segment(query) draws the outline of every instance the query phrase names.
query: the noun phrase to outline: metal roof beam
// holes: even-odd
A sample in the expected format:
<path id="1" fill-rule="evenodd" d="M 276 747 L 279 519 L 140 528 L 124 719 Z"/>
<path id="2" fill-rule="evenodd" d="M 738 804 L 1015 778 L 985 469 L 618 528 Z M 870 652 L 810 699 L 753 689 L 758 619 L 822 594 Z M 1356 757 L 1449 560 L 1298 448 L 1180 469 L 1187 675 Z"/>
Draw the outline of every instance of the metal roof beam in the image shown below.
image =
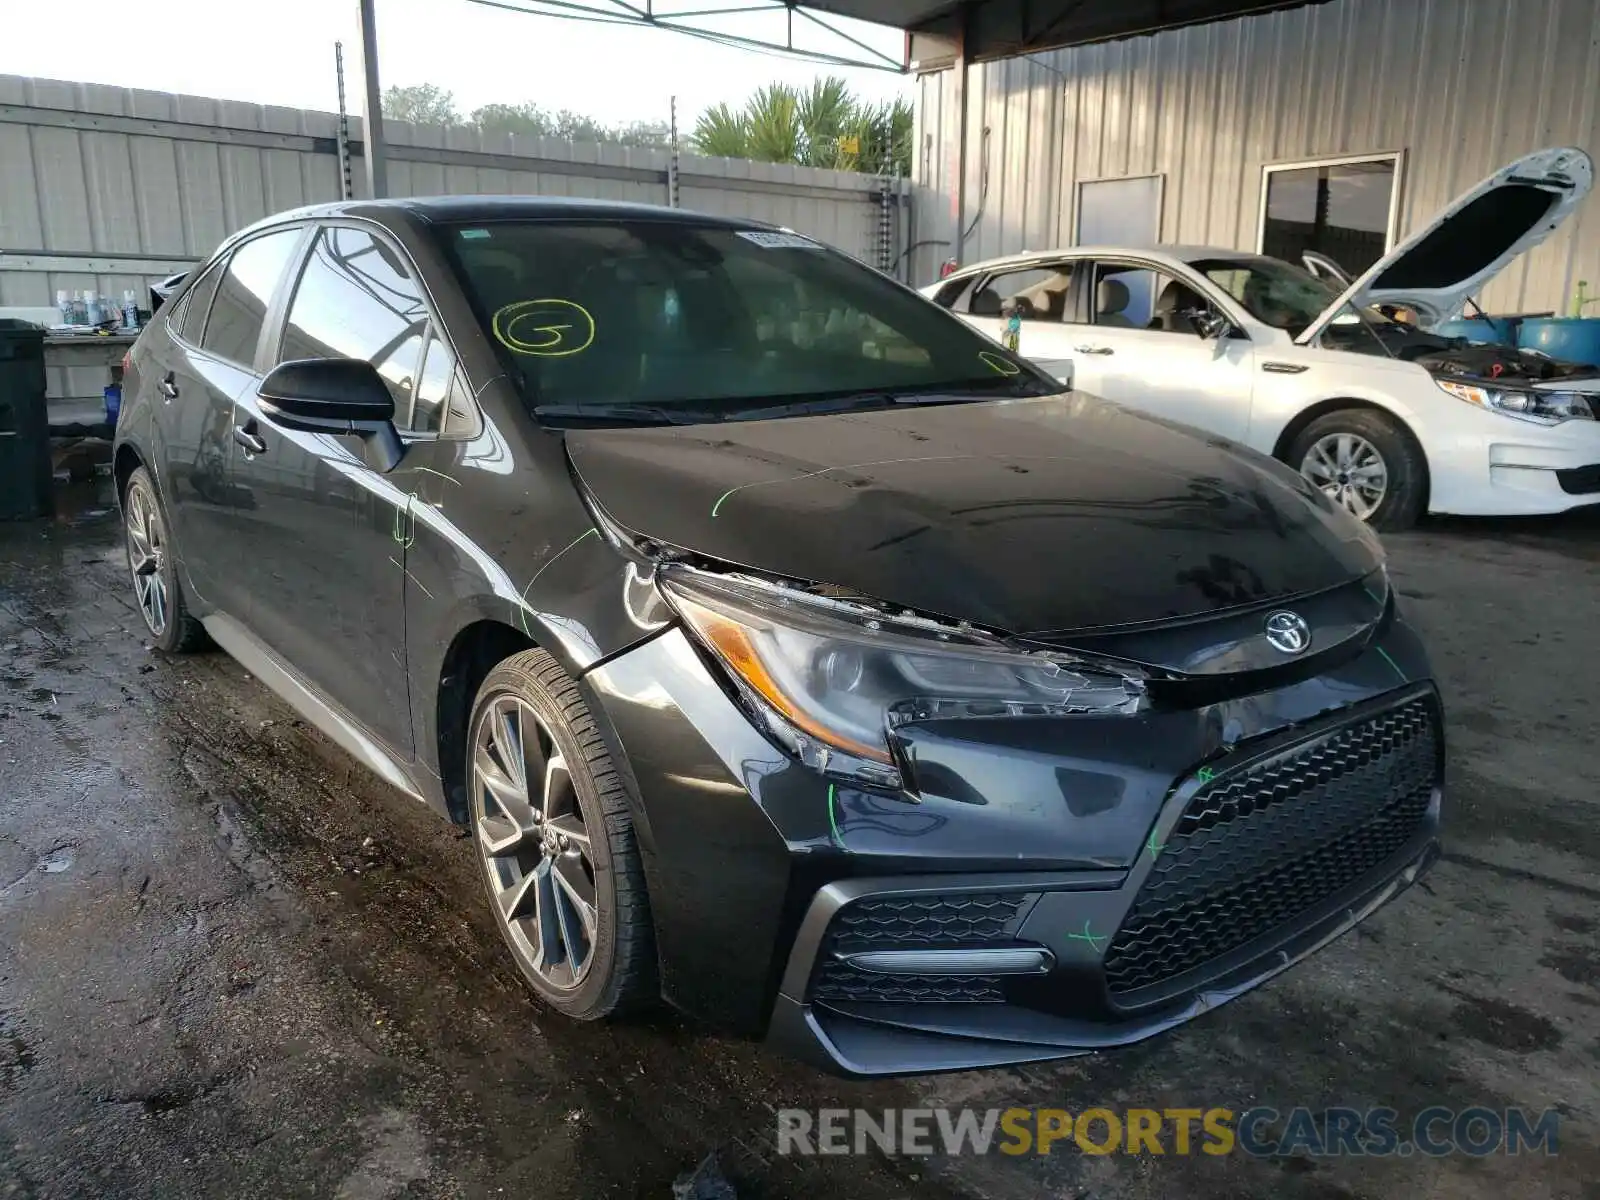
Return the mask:
<path id="1" fill-rule="evenodd" d="M 834 15 L 791 0 L 738 0 L 721 6 L 702 0 L 469 0 L 476 4 L 521 13 L 609 25 L 655 28 L 745 50 L 774 54 L 829 65 L 904 73 L 908 67 L 907 58 L 888 55 L 832 23 Z M 820 31 L 834 48 L 795 40 L 796 17 L 802 18 L 802 27 Z M 782 36 L 760 30 L 764 18 L 768 26 L 781 19 Z"/>

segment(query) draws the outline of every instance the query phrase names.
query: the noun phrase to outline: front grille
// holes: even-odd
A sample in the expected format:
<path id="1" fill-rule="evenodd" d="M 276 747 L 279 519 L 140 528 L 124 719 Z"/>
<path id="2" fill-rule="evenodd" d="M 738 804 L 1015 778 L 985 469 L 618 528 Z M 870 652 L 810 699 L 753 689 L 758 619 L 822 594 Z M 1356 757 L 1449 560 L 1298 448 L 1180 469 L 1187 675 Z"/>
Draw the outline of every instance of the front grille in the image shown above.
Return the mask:
<path id="1" fill-rule="evenodd" d="M 1439 714 L 1429 698 L 1421 697 L 1214 780 L 1193 795 L 1108 951 L 1104 968 L 1112 997 L 1124 996 L 1189 972 L 1275 931 L 1289 932 L 1306 914 L 1393 856 L 1411 839 L 1426 816 L 1440 771 Z"/>
<path id="2" fill-rule="evenodd" d="M 838 955 L 877 950 L 942 949 L 1006 944 L 1014 933 L 1018 917 L 1029 895 L 983 893 L 866 898 L 847 905 L 834 917 L 820 951 L 811 990 L 812 997 L 819 1000 L 912 1003 L 936 1002 L 997 1003 L 1004 1001 L 999 978 L 990 976 L 895 975 L 863 971 L 839 959 Z"/>

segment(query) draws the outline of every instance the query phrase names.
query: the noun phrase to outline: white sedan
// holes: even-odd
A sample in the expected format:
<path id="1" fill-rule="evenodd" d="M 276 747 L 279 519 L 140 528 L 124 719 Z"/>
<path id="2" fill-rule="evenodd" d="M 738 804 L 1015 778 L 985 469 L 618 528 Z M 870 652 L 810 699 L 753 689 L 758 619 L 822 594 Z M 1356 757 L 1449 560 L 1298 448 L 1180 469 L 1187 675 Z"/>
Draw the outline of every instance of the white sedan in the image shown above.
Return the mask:
<path id="1" fill-rule="evenodd" d="M 1593 165 L 1583 150 L 1559 147 L 1529 155 L 1485 180 L 1346 287 L 1275 258 L 1204 246 L 1080 247 L 993 260 L 961 270 L 922 291 L 998 340 L 1013 309 L 1020 317 L 1020 352 L 1088 393 L 1225 436 L 1295 466 L 1336 502 L 1379 528 L 1404 528 L 1424 512 L 1470 515 L 1545 514 L 1600 502 L 1600 368 L 1561 363 L 1536 353 L 1437 337 L 1427 330 L 1454 316 L 1508 263 L 1543 240 L 1575 209 L 1593 186 Z"/>

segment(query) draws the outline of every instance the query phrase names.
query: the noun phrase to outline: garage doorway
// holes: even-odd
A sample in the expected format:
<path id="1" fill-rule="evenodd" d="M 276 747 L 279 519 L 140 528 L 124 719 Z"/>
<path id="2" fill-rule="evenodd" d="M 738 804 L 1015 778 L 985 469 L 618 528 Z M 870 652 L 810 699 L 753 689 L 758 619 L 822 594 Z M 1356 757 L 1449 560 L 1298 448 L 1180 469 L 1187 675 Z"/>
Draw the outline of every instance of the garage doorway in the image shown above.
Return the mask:
<path id="1" fill-rule="evenodd" d="M 1156 245 L 1160 239 L 1161 217 L 1164 177 L 1159 174 L 1139 177 L 1086 181 L 1079 184 L 1077 218 L 1077 245 L 1136 249 Z M 1147 272 L 1133 272 L 1123 281 L 1129 289 L 1128 306 L 1130 311 L 1149 313 L 1154 300 L 1150 287 L 1151 274 Z"/>
<path id="2" fill-rule="evenodd" d="M 1152 246 L 1159 241 L 1164 177 L 1160 174 L 1139 177 L 1086 181 L 1079 184 L 1076 245 L 1132 247 Z"/>

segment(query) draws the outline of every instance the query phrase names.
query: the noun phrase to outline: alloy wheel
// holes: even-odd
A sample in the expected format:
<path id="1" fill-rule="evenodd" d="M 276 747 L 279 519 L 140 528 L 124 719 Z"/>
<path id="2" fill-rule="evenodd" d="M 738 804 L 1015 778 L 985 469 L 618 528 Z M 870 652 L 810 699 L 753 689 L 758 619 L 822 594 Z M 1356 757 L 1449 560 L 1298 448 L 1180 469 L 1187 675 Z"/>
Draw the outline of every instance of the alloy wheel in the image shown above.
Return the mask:
<path id="1" fill-rule="evenodd" d="M 1312 444 L 1301 463 L 1301 472 L 1330 499 L 1361 520 L 1368 520 L 1382 504 L 1389 488 L 1389 472 L 1382 455 L 1374 445 L 1362 436 L 1347 431 L 1327 434 Z"/>
<path id="2" fill-rule="evenodd" d="M 517 696 L 501 695 L 490 701 L 480 713 L 473 742 L 471 776 L 477 794 L 475 839 L 493 896 L 522 964 L 555 991 L 572 991 L 584 980 L 592 963 L 598 922 L 597 895 L 590 837 L 568 765 L 548 726 Z"/>
<path id="3" fill-rule="evenodd" d="M 143 486 L 136 484 L 127 493 L 125 523 L 129 565 L 139 607 L 148 628 L 158 638 L 165 634 L 170 616 L 170 604 L 165 571 L 167 551 L 161 519 L 149 494 Z"/>

